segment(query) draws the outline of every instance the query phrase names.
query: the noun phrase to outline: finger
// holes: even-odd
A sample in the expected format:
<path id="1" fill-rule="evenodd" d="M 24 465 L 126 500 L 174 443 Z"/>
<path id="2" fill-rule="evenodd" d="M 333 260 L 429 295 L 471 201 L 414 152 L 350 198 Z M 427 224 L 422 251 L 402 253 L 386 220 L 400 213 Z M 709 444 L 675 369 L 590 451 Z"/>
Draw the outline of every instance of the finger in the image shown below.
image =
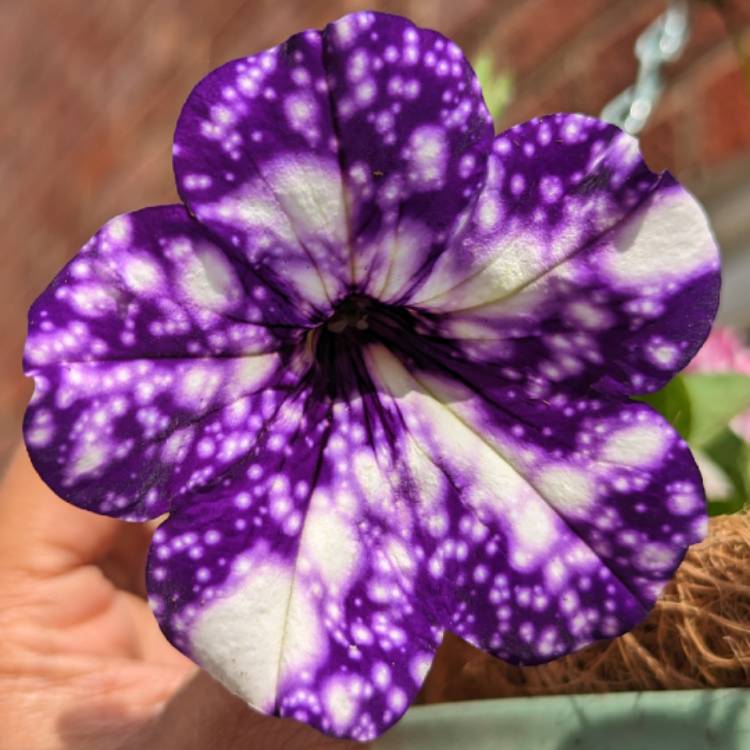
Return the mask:
<path id="1" fill-rule="evenodd" d="M 138 650 L 136 656 L 150 663 L 157 664 L 183 669 L 187 673 L 195 670 L 195 664 L 186 657 L 169 643 L 162 633 L 148 603 L 139 597 L 128 592 L 119 592 L 122 606 L 126 608 L 135 631 Z"/>
<path id="2" fill-rule="evenodd" d="M 97 564 L 104 574 L 118 589 L 131 592 L 145 599 L 147 595 L 145 576 L 145 570 L 148 551 L 154 531 L 150 523 L 130 523 L 119 521 L 119 530 L 105 556 L 97 560 Z"/>
<path id="3" fill-rule="evenodd" d="M 64 654 L 27 667 L 18 658 L 14 669 L 0 669 L 0 747 L 5 748 L 32 748 L 50 750 L 108 748 L 121 748 L 127 737 L 139 732 L 160 713 L 173 694 L 184 684 L 188 675 L 184 669 L 125 659 L 104 660 L 86 655 Z"/>
<path id="4" fill-rule="evenodd" d="M 32 466 L 24 447 L 20 446 L 16 451 L 0 487 L 0 548 L 4 566 L 39 575 L 53 575 L 96 560 L 102 556 L 111 545 L 123 522 L 79 509 L 58 498 L 41 480 Z"/>
<path id="5" fill-rule="evenodd" d="M 201 670 L 177 692 L 154 722 L 140 735 L 124 746 L 122 750 L 244 750 L 261 746 L 265 750 L 361 750 L 369 746 L 354 742 L 329 738 L 306 725 L 290 719 L 279 719 L 263 715 L 250 708 L 240 699 L 230 693 L 206 673 Z"/>

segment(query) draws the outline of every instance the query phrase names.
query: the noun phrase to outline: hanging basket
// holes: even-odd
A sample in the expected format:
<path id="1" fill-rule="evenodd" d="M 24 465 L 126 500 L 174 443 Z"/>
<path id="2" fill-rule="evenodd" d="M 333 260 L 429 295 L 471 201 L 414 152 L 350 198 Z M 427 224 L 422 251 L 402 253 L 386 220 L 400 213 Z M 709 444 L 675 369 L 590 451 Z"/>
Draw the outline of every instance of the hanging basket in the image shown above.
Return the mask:
<path id="1" fill-rule="evenodd" d="M 743 512 L 711 519 L 709 535 L 703 543 L 692 547 L 672 582 L 668 585 L 648 619 L 630 633 L 610 641 L 602 642 L 558 660 L 537 667 L 515 667 L 490 657 L 454 636 L 447 636 L 419 698 L 422 703 L 505 697 L 730 687 L 750 685 L 750 513 Z"/>

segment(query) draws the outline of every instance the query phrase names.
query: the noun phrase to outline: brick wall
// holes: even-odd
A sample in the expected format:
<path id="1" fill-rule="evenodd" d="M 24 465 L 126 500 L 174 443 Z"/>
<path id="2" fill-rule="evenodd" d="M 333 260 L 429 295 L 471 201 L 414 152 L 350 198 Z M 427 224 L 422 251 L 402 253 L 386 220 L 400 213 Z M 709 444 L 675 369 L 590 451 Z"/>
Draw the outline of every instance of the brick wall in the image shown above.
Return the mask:
<path id="1" fill-rule="evenodd" d="M 181 104 L 195 81 L 220 62 L 274 45 L 301 28 L 321 25 L 349 11 L 366 7 L 404 14 L 457 40 L 470 55 L 487 46 L 495 52 L 499 66 L 513 73 L 517 93 L 503 125 L 554 110 L 577 110 L 597 114 L 604 103 L 632 80 L 636 69 L 631 49 L 636 36 L 664 7 L 662 0 L 129 0 L 86 2 L 70 0 L 25 0 L 4 6 L 0 37 L 0 67 L 4 77 L 0 92 L 0 225 L 3 229 L 4 266 L 0 279 L 0 463 L 19 438 L 20 419 L 31 388 L 19 373 L 27 307 L 64 263 L 107 218 L 133 208 L 176 200 L 170 162 L 171 135 Z M 695 2 L 693 36 L 683 60 L 668 69 L 669 89 L 642 141 L 653 168 L 669 167 L 692 187 L 750 152 L 750 111 L 735 55 L 719 15 L 708 4 Z M 725 0 L 735 28 L 750 27 L 750 0 Z"/>
<path id="2" fill-rule="evenodd" d="M 632 50 L 638 34 L 666 8 L 664 0 L 578 0 L 572 3 L 555 0 L 529 0 L 507 5 L 485 41 L 496 52 L 500 65 L 514 71 L 517 94 L 505 117 L 504 126 L 546 112 L 564 110 L 598 113 L 605 103 L 634 80 L 637 66 Z M 740 71 L 737 53 L 731 41 L 721 14 L 709 3 L 696 1 L 691 4 L 692 30 L 690 40 L 680 60 L 666 67 L 667 91 L 642 136 L 643 149 L 653 169 L 670 168 L 684 180 L 696 183 L 708 172 L 733 159 L 750 155 L 750 98 Z M 730 27 L 750 48 L 750 0 L 730 0 L 723 3 Z"/>

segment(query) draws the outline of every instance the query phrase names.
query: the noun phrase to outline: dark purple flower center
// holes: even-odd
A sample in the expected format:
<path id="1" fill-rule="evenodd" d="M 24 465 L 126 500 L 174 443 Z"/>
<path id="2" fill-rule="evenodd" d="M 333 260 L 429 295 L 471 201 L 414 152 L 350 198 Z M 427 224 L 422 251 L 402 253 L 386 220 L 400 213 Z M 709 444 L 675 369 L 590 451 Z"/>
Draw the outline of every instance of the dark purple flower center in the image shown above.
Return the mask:
<path id="1" fill-rule="evenodd" d="M 365 295 L 351 294 L 339 303 L 328 320 L 309 334 L 308 342 L 315 360 L 315 366 L 312 371 L 316 386 L 332 398 L 346 398 L 356 392 L 371 392 L 373 388 L 372 381 L 363 358 L 364 346 L 377 343 L 384 345 L 402 359 L 410 359 L 409 352 L 419 350 L 419 328 L 420 316 L 407 307 L 387 304 Z"/>
<path id="2" fill-rule="evenodd" d="M 330 319 L 326 322 L 325 327 L 329 332 L 336 334 L 351 334 L 351 329 L 358 331 L 365 331 L 369 328 L 368 315 L 377 311 L 376 301 L 365 295 L 352 294 L 344 299 L 336 308 Z"/>

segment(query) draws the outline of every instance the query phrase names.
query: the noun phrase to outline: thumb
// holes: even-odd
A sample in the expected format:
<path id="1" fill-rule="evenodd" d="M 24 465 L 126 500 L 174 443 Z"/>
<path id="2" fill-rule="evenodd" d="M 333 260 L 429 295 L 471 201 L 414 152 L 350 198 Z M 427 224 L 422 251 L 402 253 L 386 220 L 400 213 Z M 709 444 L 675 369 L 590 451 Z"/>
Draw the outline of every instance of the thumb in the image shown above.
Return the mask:
<path id="1" fill-rule="evenodd" d="M 0 484 L 0 546 L 6 560 L 12 561 L 14 566 L 27 572 L 44 575 L 54 575 L 94 561 L 110 547 L 123 522 L 82 510 L 60 499 L 42 482 L 32 465 L 24 446 L 19 446 Z"/>
<path id="2" fill-rule="evenodd" d="M 369 746 L 357 742 L 328 738 L 307 725 L 290 719 L 279 719 L 260 714 L 249 707 L 239 698 L 230 693 L 204 671 L 200 671 L 178 691 L 155 720 L 120 750 L 246 750 L 259 747 L 270 750 L 360 750 Z"/>

